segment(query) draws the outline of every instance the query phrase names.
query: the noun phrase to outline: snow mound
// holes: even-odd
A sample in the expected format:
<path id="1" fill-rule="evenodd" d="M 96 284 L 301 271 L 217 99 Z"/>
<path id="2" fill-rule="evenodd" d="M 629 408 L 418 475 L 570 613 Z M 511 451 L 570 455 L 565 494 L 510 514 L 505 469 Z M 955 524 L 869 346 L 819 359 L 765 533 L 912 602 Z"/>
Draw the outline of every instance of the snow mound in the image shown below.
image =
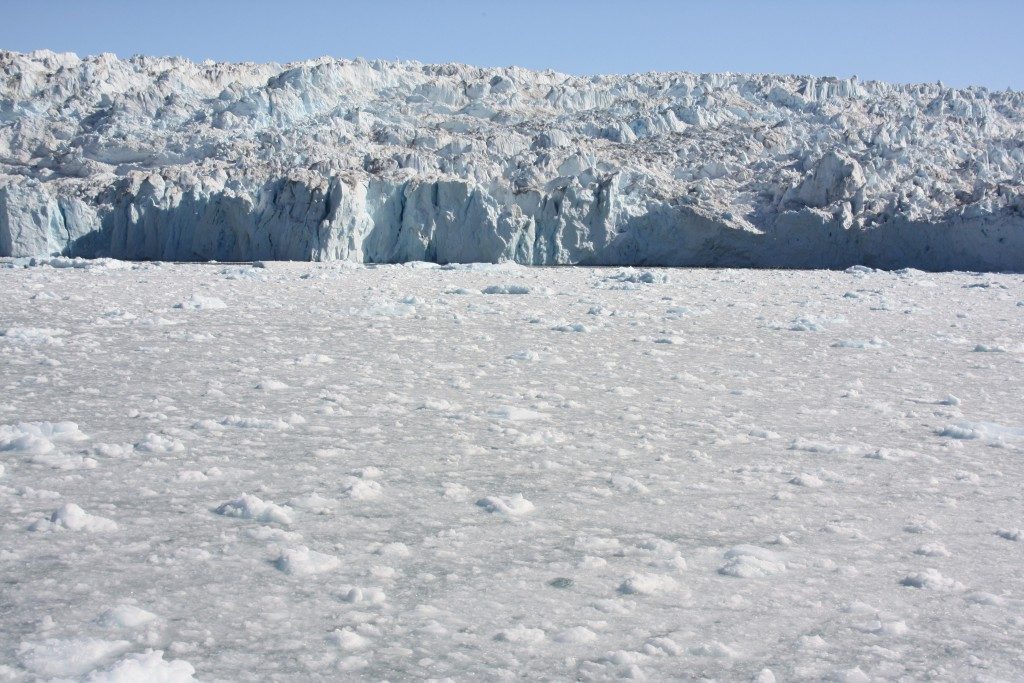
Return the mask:
<path id="1" fill-rule="evenodd" d="M 128 650 L 130 646 L 129 641 L 119 640 L 114 641 L 91 638 L 75 638 L 71 639 L 49 639 L 35 643 L 23 643 L 18 657 L 25 667 L 39 676 L 54 677 L 73 677 L 82 676 Z"/>
<path id="2" fill-rule="evenodd" d="M 59 346 L 63 344 L 62 336 L 67 334 L 66 330 L 58 328 L 13 327 L 0 330 L 0 338 L 9 343 L 25 345 L 42 345 L 46 344 Z"/>
<path id="3" fill-rule="evenodd" d="M 841 340 L 834 343 L 832 347 L 836 348 L 872 350 L 887 348 L 891 345 L 887 341 L 877 338 L 873 338 L 865 340 Z"/>
<path id="4" fill-rule="evenodd" d="M 180 309 L 197 310 L 215 310 L 224 309 L 228 306 L 220 299 L 215 297 L 193 294 L 188 300 L 175 304 L 174 308 Z"/>
<path id="5" fill-rule="evenodd" d="M 517 626 L 502 630 L 496 634 L 495 640 L 511 643 L 522 644 L 534 644 L 542 642 L 547 638 L 546 633 L 543 629 L 527 627 L 523 625 L 517 625 Z"/>
<path id="6" fill-rule="evenodd" d="M 276 523 L 289 526 L 292 522 L 291 515 L 287 509 L 269 501 L 265 501 L 254 495 L 243 493 L 239 498 L 220 504 L 214 511 L 220 515 L 254 520 L 263 523 Z"/>
<path id="7" fill-rule="evenodd" d="M 157 615 L 132 605 L 120 605 L 104 612 L 98 619 L 99 624 L 108 628 L 135 628 L 157 620 Z"/>
<path id="8" fill-rule="evenodd" d="M 492 285 L 480 290 L 484 294 L 524 295 L 531 293 L 531 288 L 526 286 L 506 284 L 507 285 Z"/>
<path id="9" fill-rule="evenodd" d="M 383 488 L 378 482 L 372 481 L 368 481 L 363 478 L 355 477 L 348 477 L 342 485 L 342 490 L 346 495 L 355 500 L 370 500 L 380 498 L 383 493 Z"/>
<path id="10" fill-rule="evenodd" d="M 237 416 L 233 415 L 225 418 L 221 421 L 221 425 L 245 429 L 270 429 L 278 431 L 285 431 L 293 427 L 289 422 L 279 418 L 271 419 Z"/>
<path id="11" fill-rule="evenodd" d="M 189 663 L 182 660 L 164 660 L 162 651 L 155 650 L 140 654 L 135 654 L 125 657 L 106 670 L 92 673 L 85 679 L 85 683 L 135 683 L 143 681 L 147 683 L 191 683 L 197 680 L 194 676 L 195 670 Z"/>
<path id="12" fill-rule="evenodd" d="M 720 574 L 730 576 L 747 579 L 764 577 L 786 571 L 785 562 L 775 553 L 767 549 L 751 545 L 737 545 L 724 554 L 725 562 L 718 570 Z"/>
<path id="13" fill-rule="evenodd" d="M 618 589 L 620 593 L 630 595 L 634 594 L 639 595 L 652 595 L 677 589 L 678 585 L 677 581 L 673 578 L 666 575 L 650 574 L 633 574 L 625 579 L 620 585 Z"/>
<path id="14" fill-rule="evenodd" d="M 929 568 L 919 572 L 914 572 L 907 575 L 900 581 L 900 585 L 916 588 L 942 591 L 963 589 L 963 584 L 943 575 L 937 569 Z"/>
<path id="15" fill-rule="evenodd" d="M 148 433 L 143 440 L 135 444 L 135 450 L 146 453 L 157 454 L 163 454 L 180 453 L 186 450 L 185 445 L 179 440 L 168 436 L 152 433 Z"/>
<path id="16" fill-rule="evenodd" d="M 1024 427 L 1012 427 L 986 422 L 979 422 L 961 421 L 954 424 L 949 425 L 938 431 L 938 435 L 961 440 L 969 440 L 978 439 L 991 441 L 1014 440 L 1024 440 Z"/>
<path id="17" fill-rule="evenodd" d="M 509 516 L 520 516 L 531 512 L 535 507 L 532 502 L 524 498 L 522 494 L 518 494 L 507 499 L 493 496 L 480 499 L 476 502 L 477 506 L 490 513 L 497 513 Z"/>
<path id="18" fill-rule="evenodd" d="M 283 550 L 275 561 L 275 566 L 285 574 L 297 576 L 308 576 L 333 570 L 341 566 L 341 560 L 334 556 L 312 550 L 305 546 Z"/>
<path id="19" fill-rule="evenodd" d="M 63 530 L 93 532 L 105 532 L 118 530 L 118 525 L 113 520 L 90 514 L 74 503 L 67 503 L 53 512 L 49 518 L 37 521 L 29 529 L 33 531 L 44 531 Z"/>
<path id="20" fill-rule="evenodd" d="M 0 451 L 30 454 L 43 455 L 53 452 L 59 443 L 72 443 L 84 441 L 89 439 L 74 422 L 37 422 L 35 423 L 19 423 L 15 425 L 0 425 Z"/>

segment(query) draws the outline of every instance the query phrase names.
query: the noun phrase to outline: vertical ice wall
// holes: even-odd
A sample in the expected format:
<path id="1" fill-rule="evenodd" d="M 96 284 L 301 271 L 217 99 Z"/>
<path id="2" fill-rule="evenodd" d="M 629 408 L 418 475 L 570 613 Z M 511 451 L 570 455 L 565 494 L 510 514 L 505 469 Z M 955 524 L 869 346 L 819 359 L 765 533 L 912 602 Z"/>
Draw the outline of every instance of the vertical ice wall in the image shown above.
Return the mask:
<path id="1" fill-rule="evenodd" d="M 336 259 L 379 262 L 422 260 L 445 262 L 513 260 L 527 264 L 607 264 L 841 267 L 857 263 L 888 267 L 1024 270 L 1024 100 L 1021 93 L 788 76 L 663 74 L 583 78 L 547 72 L 327 59 L 288 65 L 194 63 L 180 59 L 89 57 L 43 53 L 0 53 L 0 256 L 55 254 L 165 260 Z"/>

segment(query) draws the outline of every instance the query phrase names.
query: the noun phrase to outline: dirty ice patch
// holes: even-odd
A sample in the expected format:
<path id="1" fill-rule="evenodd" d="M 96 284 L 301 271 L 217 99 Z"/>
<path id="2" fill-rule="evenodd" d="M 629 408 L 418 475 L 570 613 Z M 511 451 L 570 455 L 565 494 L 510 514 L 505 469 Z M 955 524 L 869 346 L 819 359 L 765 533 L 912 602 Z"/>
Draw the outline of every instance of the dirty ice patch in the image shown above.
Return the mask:
<path id="1" fill-rule="evenodd" d="M 34 523 L 29 527 L 29 531 L 56 531 L 63 530 L 91 532 L 107 532 L 117 530 L 118 526 L 113 520 L 90 514 L 74 503 L 67 503 L 53 512 L 48 519 L 44 518 Z"/>
<path id="2" fill-rule="evenodd" d="M 218 310 L 227 308 L 226 303 L 220 299 L 215 297 L 194 294 L 187 300 L 174 305 L 174 309 L 191 310 Z"/>
<path id="3" fill-rule="evenodd" d="M 19 423 L 12 425 L 0 425 L 0 451 L 40 455 L 51 453 L 57 448 L 55 444 L 60 443 L 73 443 L 88 440 L 88 436 L 81 431 L 75 422 L 66 421 L 57 423 L 45 422 Z"/>
<path id="4" fill-rule="evenodd" d="M 254 520 L 261 523 L 276 523 L 288 526 L 293 522 L 288 510 L 269 501 L 265 501 L 254 495 L 243 493 L 239 498 L 225 502 L 215 508 L 214 512 L 223 516 Z"/>
<path id="5" fill-rule="evenodd" d="M 308 576 L 337 569 L 341 564 L 340 558 L 312 550 L 305 546 L 295 548 L 283 550 L 275 561 L 275 566 L 285 574 L 296 576 Z"/>
<path id="6" fill-rule="evenodd" d="M 756 546 L 744 544 L 735 546 L 724 554 L 725 563 L 719 568 L 718 572 L 723 575 L 741 578 L 760 578 L 786 571 L 786 564 L 775 552 Z"/>

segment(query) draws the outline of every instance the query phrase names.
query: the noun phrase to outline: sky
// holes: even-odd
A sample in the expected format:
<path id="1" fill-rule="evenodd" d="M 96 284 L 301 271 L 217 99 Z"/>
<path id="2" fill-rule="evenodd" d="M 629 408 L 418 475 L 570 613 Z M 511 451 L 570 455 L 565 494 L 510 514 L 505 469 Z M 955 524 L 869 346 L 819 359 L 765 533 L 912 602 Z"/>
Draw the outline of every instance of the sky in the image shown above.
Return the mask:
<path id="1" fill-rule="evenodd" d="M 265 61 L 283 62 L 324 56 L 416 60 L 424 62 L 460 62 L 483 66 L 519 66 L 581 74 L 657 71 L 732 71 L 848 76 L 897 82 L 924 82 L 1024 89 L 1024 0 L 580 0 L 364 0 L 357 2 L 322 0 L 176 0 L 168 3 L 149 0 L 0 0 L 0 49 L 73 51 L 81 55 L 112 52 L 124 58 L 136 54 L 185 56 L 194 60 Z"/>

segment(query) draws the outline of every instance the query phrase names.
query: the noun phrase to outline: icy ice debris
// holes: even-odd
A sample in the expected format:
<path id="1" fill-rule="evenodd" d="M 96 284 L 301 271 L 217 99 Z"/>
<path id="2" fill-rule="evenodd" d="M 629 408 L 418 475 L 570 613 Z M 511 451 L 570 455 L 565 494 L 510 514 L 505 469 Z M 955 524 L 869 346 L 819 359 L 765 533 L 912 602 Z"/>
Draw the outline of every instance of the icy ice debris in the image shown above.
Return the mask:
<path id="1" fill-rule="evenodd" d="M 35 531 L 68 530 L 72 531 L 101 532 L 115 531 L 119 526 L 112 520 L 87 513 L 79 506 L 73 503 L 67 503 L 54 511 L 48 519 L 39 520 L 30 526 L 30 530 Z"/>
<path id="2" fill-rule="evenodd" d="M 276 523 L 284 525 L 292 524 L 292 518 L 287 508 L 275 504 L 269 501 L 265 501 L 254 495 L 244 493 L 238 498 L 221 504 L 214 510 L 217 514 L 245 519 L 251 519 L 263 523 Z"/>

